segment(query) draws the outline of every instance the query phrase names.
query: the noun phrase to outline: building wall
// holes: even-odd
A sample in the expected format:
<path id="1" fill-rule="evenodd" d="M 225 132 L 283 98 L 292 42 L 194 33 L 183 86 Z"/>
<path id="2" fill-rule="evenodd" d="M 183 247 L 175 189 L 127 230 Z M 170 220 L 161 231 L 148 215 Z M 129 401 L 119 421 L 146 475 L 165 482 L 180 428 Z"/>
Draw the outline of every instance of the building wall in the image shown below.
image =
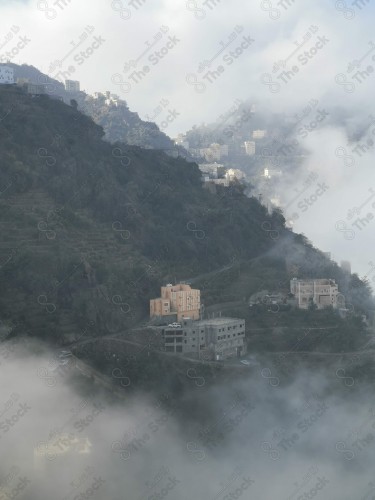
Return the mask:
<path id="1" fill-rule="evenodd" d="M 254 155 L 256 151 L 256 145 L 254 141 L 246 141 L 244 142 L 246 154 L 249 155 Z"/>
<path id="2" fill-rule="evenodd" d="M 69 80 L 65 80 L 65 88 L 67 92 L 79 92 L 80 90 L 80 83 L 79 81 Z"/>
<path id="3" fill-rule="evenodd" d="M 150 317 L 159 316 L 165 316 L 173 313 L 177 313 L 177 320 L 180 321 L 184 318 L 188 317 L 197 320 L 200 316 L 200 290 L 195 289 L 191 289 L 190 285 L 182 284 L 177 284 L 179 285 L 161 287 L 161 297 L 159 298 L 150 300 Z"/>
<path id="4" fill-rule="evenodd" d="M 14 82 L 14 71 L 12 67 L 2 65 L 1 67 L 0 65 L 0 84 L 13 84 Z"/>
<path id="5" fill-rule="evenodd" d="M 266 130 L 254 130 L 252 135 L 253 139 L 263 139 L 266 135 Z"/>
<path id="6" fill-rule="evenodd" d="M 232 318 L 218 318 L 211 320 L 196 321 L 190 320 L 183 320 L 180 328 L 164 328 L 162 333 L 164 338 L 166 351 L 177 354 L 187 355 L 198 359 L 213 360 L 225 359 L 242 356 L 246 353 L 245 334 L 245 320 Z"/>
<path id="7" fill-rule="evenodd" d="M 308 309 L 311 299 L 318 309 L 322 309 L 331 306 L 337 309 L 338 303 L 338 287 L 334 280 L 327 279 L 305 280 L 300 280 L 294 279 L 290 281 L 291 291 L 296 297 L 298 307 L 304 309 Z"/>

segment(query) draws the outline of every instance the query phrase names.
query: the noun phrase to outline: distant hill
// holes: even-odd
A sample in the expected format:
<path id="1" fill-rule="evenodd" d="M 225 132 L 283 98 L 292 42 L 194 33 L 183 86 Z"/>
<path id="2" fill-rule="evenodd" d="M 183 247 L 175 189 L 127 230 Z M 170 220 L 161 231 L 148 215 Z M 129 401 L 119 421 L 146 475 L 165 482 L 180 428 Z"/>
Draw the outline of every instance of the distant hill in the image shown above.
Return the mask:
<path id="1" fill-rule="evenodd" d="M 111 104 L 106 104 L 104 94 L 100 98 L 96 99 L 82 91 L 77 93 L 66 92 L 65 87 L 62 83 L 44 74 L 36 68 L 25 64 L 19 65 L 12 63 L 6 64 L 14 69 L 15 79 L 19 78 L 26 79 L 33 83 L 45 86 L 46 93 L 51 96 L 61 96 L 65 103 L 69 104 L 71 99 L 75 99 L 80 110 L 95 121 L 99 125 L 103 127 L 105 134 L 105 138 L 110 142 L 120 141 L 130 145 L 135 145 L 146 148 L 168 150 L 177 150 L 173 142 L 166 134 L 161 131 L 155 123 L 144 121 L 140 119 L 138 113 L 130 111 L 126 102 L 122 100 L 119 106 Z"/>

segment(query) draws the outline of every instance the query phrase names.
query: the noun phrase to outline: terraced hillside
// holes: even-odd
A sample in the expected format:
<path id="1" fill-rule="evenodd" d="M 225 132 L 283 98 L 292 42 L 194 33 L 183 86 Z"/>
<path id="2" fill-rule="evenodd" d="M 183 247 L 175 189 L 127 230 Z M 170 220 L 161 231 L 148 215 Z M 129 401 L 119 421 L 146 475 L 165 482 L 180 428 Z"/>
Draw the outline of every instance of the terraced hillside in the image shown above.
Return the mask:
<path id="1" fill-rule="evenodd" d="M 32 98 L 14 86 L 1 86 L 0 95 L 0 220 L 1 227 L 0 254 L 0 314 L 3 319 L 15 322 L 35 335 L 57 341 L 67 335 L 78 336 L 89 327 L 97 335 L 127 328 L 147 315 L 149 298 L 157 294 L 161 283 L 213 270 L 226 265 L 235 254 L 243 259 L 250 259 L 273 248 L 275 242 L 264 229 L 265 224 L 282 236 L 286 232 L 282 215 L 276 212 L 271 214 L 256 200 L 245 197 L 241 186 L 220 189 L 216 194 L 208 193 L 202 186 L 198 167 L 181 159 L 173 159 L 162 153 L 119 144 L 111 145 L 103 140 L 103 130 L 74 108 L 47 97 Z"/>

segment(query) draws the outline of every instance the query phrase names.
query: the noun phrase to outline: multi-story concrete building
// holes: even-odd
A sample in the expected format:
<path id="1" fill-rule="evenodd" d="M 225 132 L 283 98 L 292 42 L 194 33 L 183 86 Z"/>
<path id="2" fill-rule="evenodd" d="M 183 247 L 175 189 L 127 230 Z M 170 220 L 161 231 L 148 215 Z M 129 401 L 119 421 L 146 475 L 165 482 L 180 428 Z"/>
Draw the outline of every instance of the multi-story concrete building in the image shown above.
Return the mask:
<path id="1" fill-rule="evenodd" d="M 256 149 L 256 145 L 255 141 L 246 141 L 244 142 L 245 150 L 247 155 L 255 155 Z"/>
<path id="2" fill-rule="evenodd" d="M 333 279 L 316 279 L 300 280 L 296 278 L 293 278 L 290 283 L 290 287 L 291 293 L 295 296 L 297 305 L 300 309 L 308 309 L 310 304 L 315 304 L 319 310 L 320 309 L 331 306 L 335 308 L 344 306 L 342 293 L 339 295 L 338 286 Z"/>
<path id="3" fill-rule="evenodd" d="M 68 92 L 72 92 L 72 93 L 81 91 L 80 90 L 80 82 L 78 81 L 69 80 L 65 80 L 65 90 Z"/>
<path id="4" fill-rule="evenodd" d="M 201 148 L 199 151 L 200 156 L 205 158 L 207 162 L 219 161 L 224 156 L 228 156 L 229 152 L 229 146 L 227 145 L 221 145 L 217 143 L 213 143 L 207 148 Z"/>
<path id="5" fill-rule="evenodd" d="M 5 65 L 0 65 L 0 84 L 14 84 L 14 71 L 12 67 Z"/>
<path id="6" fill-rule="evenodd" d="M 181 321 L 184 318 L 190 318 L 196 320 L 200 318 L 200 290 L 193 289 L 187 284 L 182 283 L 174 286 L 171 283 L 161 288 L 161 296 L 162 297 L 150 300 L 150 318 L 176 315 L 177 321 Z"/>
<path id="7" fill-rule="evenodd" d="M 174 328 L 170 327 L 163 328 L 162 335 L 166 352 L 185 355 L 198 359 L 211 360 L 219 360 L 243 356 L 246 352 L 245 337 L 245 320 L 241 319 L 220 317 L 218 318 L 196 321 L 189 319 L 182 320 L 181 327 Z"/>
<path id="8" fill-rule="evenodd" d="M 265 167 L 264 170 L 263 177 L 267 178 L 265 179 L 270 179 L 273 177 L 278 177 L 282 176 L 282 171 L 280 170 L 270 169 L 269 167 Z"/>
<path id="9" fill-rule="evenodd" d="M 267 131 L 265 130 L 254 130 L 252 134 L 253 139 L 262 139 L 266 137 L 267 133 Z"/>
<path id="10" fill-rule="evenodd" d="M 225 168 L 223 164 L 220 164 L 215 162 L 213 163 L 198 164 L 199 168 L 203 174 L 207 176 L 211 179 L 224 178 L 225 174 Z"/>

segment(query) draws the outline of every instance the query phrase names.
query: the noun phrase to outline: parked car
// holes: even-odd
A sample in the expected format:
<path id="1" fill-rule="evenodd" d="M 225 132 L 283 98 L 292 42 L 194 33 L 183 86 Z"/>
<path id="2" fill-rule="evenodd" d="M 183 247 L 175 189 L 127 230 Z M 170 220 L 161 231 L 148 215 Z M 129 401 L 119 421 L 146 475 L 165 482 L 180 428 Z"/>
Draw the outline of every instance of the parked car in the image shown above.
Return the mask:
<path id="1" fill-rule="evenodd" d="M 250 362 L 247 360 L 241 360 L 240 362 L 245 365 L 250 365 Z"/>
<path id="2" fill-rule="evenodd" d="M 181 324 L 176 322 L 172 323 L 172 326 L 176 328 L 179 327 L 181 327 Z"/>

